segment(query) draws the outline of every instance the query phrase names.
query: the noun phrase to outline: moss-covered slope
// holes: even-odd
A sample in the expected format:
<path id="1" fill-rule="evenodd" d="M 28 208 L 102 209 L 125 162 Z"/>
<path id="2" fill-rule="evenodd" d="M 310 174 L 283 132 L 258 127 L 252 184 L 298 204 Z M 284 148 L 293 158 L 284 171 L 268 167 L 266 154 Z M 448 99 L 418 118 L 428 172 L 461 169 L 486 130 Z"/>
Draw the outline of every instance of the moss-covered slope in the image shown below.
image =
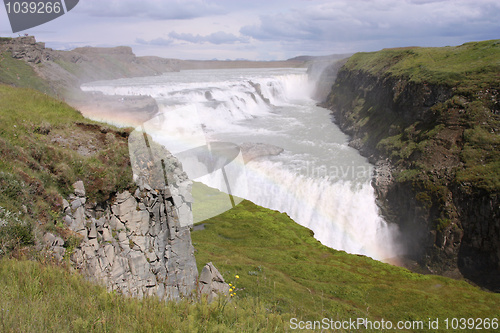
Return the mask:
<path id="1" fill-rule="evenodd" d="M 430 313 L 442 318 L 475 313 L 479 316 L 484 315 L 498 305 L 500 295 L 482 292 L 464 282 L 437 276 L 416 274 L 404 269 L 379 262 L 363 256 L 353 255 L 327 248 L 314 239 L 310 230 L 297 224 L 285 214 L 259 207 L 246 200 L 233 209 L 204 223 L 205 229 L 193 232 L 192 237 L 198 264 L 211 260 L 229 280 L 237 284 L 237 294 L 241 297 L 253 296 L 263 301 L 266 307 L 309 320 L 316 318 L 354 318 L 358 317 L 379 318 L 396 321 L 409 318 L 427 320 Z M 493 308 L 481 307 L 474 310 L 476 299 L 491 300 Z M 471 291 L 480 293 L 472 296 Z"/>

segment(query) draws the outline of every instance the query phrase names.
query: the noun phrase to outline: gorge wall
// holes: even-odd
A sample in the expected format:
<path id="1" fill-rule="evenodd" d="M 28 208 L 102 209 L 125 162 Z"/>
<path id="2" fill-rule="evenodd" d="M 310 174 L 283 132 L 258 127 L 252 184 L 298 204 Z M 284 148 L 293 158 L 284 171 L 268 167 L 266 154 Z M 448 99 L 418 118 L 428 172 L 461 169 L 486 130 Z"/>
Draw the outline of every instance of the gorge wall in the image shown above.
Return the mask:
<path id="1" fill-rule="evenodd" d="M 423 79 L 415 77 L 414 68 L 403 62 L 420 62 L 420 70 L 425 70 L 419 49 L 407 50 L 386 50 L 370 54 L 356 54 L 342 67 L 324 106 L 330 109 L 341 129 L 351 136 L 350 144 L 377 165 L 377 173 L 373 182 L 382 214 L 390 221 L 399 224 L 402 234 L 402 244 L 406 249 L 408 257 L 416 260 L 424 271 L 456 277 L 463 276 L 480 285 L 500 291 L 500 209 L 498 175 L 499 112 L 498 93 L 498 69 L 471 70 L 463 80 L 441 79 L 439 68 Z M 465 45 L 460 52 L 474 52 L 478 45 Z M 498 42 L 491 45 L 480 45 L 498 54 Z M 442 67 L 447 69 L 448 63 L 443 59 Z M 467 64 L 462 70 L 467 73 Z M 493 73 L 487 77 L 484 73 Z M 464 73 L 457 73 L 458 78 Z"/>

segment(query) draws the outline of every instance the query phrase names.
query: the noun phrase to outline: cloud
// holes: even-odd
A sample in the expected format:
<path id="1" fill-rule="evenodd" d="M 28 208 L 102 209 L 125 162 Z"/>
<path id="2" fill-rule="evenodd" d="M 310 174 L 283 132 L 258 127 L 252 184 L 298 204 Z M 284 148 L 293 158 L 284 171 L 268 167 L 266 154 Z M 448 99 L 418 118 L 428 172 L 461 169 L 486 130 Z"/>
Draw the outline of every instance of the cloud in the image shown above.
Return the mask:
<path id="1" fill-rule="evenodd" d="M 108 0 L 104 1 L 98 0 L 87 0 L 82 2 L 79 11 L 84 12 L 92 16 L 101 17 L 131 17 L 135 18 L 140 17 L 158 20 L 189 19 L 213 15 L 226 14 L 228 10 L 212 1 L 202 0 L 144 0 L 140 1 L 134 0 Z"/>
<path id="2" fill-rule="evenodd" d="M 142 38 L 138 38 L 134 41 L 138 44 L 143 45 L 166 46 L 174 45 L 176 40 L 187 42 L 194 44 L 200 44 L 209 43 L 218 45 L 223 44 L 248 43 L 249 37 L 239 37 L 233 34 L 227 33 L 222 31 L 216 32 L 205 36 L 190 34 L 192 33 L 178 33 L 173 31 L 168 34 L 168 39 L 163 38 L 159 38 L 153 39 L 148 41 Z"/>
<path id="3" fill-rule="evenodd" d="M 308 43 L 315 42 L 336 43 L 355 43 L 359 41 L 387 41 L 391 40 L 395 43 L 425 38 L 433 39 L 444 36 L 492 35 L 492 31 L 500 32 L 500 24 L 498 20 L 500 13 L 500 5 L 495 1 L 485 0 L 481 1 L 417 0 L 392 0 L 372 1 L 354 0 L 350 1 L 342 0 L 335 0 L 322 3 L 309 3 L 301 8 L 299 4 L 287 11 L 261 15 L 258 24 L 246 25 L 239 30 L 241 34 L 260 41 L 271 41 L 289 43 Z"/>
<path id="4" fill-rule="evenodd" d="M 141 38 L 138 38 L 134 41 L 138 44 L 145 45 L 166 46 L 168 46 L 174 43 L 175 42 L 171 39 L 158 38 L 148 41 L 145 40 Z"/>
<path id="5" fill-rule="evenodd" d="M 168 36 L 174 39 L 185 41 L 192 43 L 200 44 L 202 43 L 223 44 L 246 43 L 249 41 L 248 37 L 239 37 L 233 34 L 220 31 L 205 36 L 190 34 L 192 33 L 178 33 L 172 30 Z"/>
<path id="6" fill-rule="evenodd" d="M 305 54 L 314 55 L 363 51 L 373 51 L 388 47 L 409 46 L 433 46 L 458 45 L 468 41 L 498 38 L 500 27 L 500 2 L 496 0 L 323 0 L 262 0 L 244 1 L 210 0 L 84 0 L 67 15 L 48 23 L 45 27 L 58 34 L 51 33 L 41 30 L 32 30 L 39 40 L 66 49 L 74 41 L 85 41 L 85 45 L 132 45 L 136 54 L 186 58 L 216 58 L 283 59 Z M 6 13 L 0 11 L 0 30 L 8 30 Z"/>

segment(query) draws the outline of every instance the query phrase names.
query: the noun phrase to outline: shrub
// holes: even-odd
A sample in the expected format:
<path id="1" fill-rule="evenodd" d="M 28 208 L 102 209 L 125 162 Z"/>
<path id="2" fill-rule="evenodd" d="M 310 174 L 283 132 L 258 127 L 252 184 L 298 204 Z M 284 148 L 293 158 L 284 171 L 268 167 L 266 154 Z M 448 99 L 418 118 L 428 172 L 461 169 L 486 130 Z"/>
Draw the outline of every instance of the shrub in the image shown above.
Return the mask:
<path id="1" fill-rule="evenodd" d="M 15 249 L 15 248 L 34 244 L 34 237 L 32 224 L 24 220 L 20 219 L 20 213 L 13 213 L 0 206 L 0 255 L 4 255 Z"/>

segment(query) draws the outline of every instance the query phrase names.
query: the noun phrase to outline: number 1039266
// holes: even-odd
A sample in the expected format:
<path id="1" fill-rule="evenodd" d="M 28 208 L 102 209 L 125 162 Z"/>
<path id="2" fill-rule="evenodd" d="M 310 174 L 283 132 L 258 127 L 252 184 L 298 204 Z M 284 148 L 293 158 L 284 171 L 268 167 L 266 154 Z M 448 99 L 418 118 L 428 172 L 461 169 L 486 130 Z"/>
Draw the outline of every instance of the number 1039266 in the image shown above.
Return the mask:
<path id="1" fill-rule="evenodd" d="M 50 14 L 54 13 L 57 14 L 64 10 L 63 9 L 60 2 L 25 2 L 15 2 L 5 2 L 6 9 L 8 14 L 14 13 L 15 14 Z"/>
<path id="2" fill-rule="evenodd" d="M 462 330 L 462 329 L 479 330 L 497 330 L 499 327 L 499 323 L 498 318 L 446 318 L 444 321 L 445 325 L 445 329 Z"/>

